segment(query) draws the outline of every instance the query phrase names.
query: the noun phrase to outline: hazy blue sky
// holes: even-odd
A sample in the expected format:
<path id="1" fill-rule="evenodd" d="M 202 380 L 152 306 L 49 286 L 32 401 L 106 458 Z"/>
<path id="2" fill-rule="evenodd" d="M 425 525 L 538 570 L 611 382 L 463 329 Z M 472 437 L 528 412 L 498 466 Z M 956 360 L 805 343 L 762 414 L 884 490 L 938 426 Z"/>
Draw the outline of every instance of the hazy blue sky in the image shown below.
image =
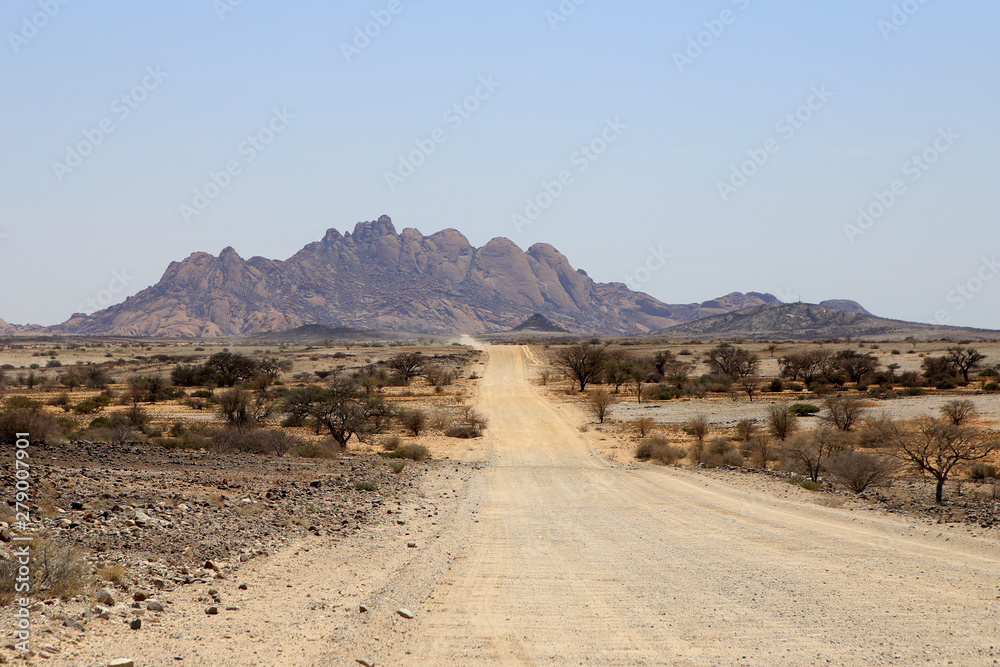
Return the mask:
<path id="1" fill-rule="evenodd" d="M 356 222 L 389 214 L 399 229 L 459 228 L 475 246 L 504 235 L 522 247 L 550 242 L 598 281 L 624 281 L 667 302 L 698 302 L 732 291 L 769 291 L 786 300 L 856 299 L 878 315 L 1000 329 L 1000 205 L 996 199 L 1000 137 L 1000 5 L 994 1 L 884 0 L 654 2 L 638 0 L 275 2 L 244 0 L 145 2 L 62 0 L 6 0 L 0 7 L 0 261 L 4 267 L 0 317 L 12 322 L 58 323 L 87 303 L 118 301 L 157 281 L 170 261 L 232 245 L 243 255 L 284 259 L 331 227 L 350 231 Z M 424 149 L 412 174 L 399 162 L 420 148 Z M 875 214 L 859 224 L 859 208 Z"/>

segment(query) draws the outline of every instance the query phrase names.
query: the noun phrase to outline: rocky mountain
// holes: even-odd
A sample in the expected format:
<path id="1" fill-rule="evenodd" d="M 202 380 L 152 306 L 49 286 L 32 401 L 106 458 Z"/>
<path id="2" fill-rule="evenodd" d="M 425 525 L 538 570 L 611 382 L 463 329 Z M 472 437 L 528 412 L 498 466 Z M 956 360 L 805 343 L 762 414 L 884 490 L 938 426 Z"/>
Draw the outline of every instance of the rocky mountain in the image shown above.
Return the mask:
<path id="1" fill-rule="evenodd" d="M 822 301 L 817 305 L 837 310 L 865 315 L 872 315 L 872 314 L 855 301 L 839 299 Z"/>
<path id="2" fill-rule="evenodd" d="M 397 233 L 392 221 L 385 215 L 376 221 L 358 223 L 350 233 L 329 229 L 325 236 L 283 261 L 254 257 L 246 261 L 230 246 L 217 257 L 202 251 L 170 264 L 159 282 L 122 303 L 89 316 L 77 314 L 51 332 L 65 334 L 150 336 L 228 336 L 287 330 L 310 324 L 361 329 L 440 333 L 478 333 L 509 330 L 537 312 L 568 331 L 611 334 L 638 334 L 751 305 L 777 302 L 773 295 L 735 293 L 703 304 L 669 305 L 619 283 L 597 283 L 549 244 L 537 243 L 524 252 L 507 238 L 496 238 L 477 249 L 456 229 L 446 229 L 427 236 L 412 227 Z"/>
<path id="3" fill-rule="evenodd" d="M 909 336 L 924 340 L 952 337 L 956 339 L 989 340 L 1000 338 L 1000 332 L 977 329 L 914 323 L 877 317 L 870 314 L 854 302 L 836 301 L 840 308 L 804 303 L 763 305 L 669 327 L 655 333 L 661 336 L 712 339 L 735 339 L 780 340 L 784 339 L 815 340 L 852 337 L 859 338 L 901 340 Z"/>

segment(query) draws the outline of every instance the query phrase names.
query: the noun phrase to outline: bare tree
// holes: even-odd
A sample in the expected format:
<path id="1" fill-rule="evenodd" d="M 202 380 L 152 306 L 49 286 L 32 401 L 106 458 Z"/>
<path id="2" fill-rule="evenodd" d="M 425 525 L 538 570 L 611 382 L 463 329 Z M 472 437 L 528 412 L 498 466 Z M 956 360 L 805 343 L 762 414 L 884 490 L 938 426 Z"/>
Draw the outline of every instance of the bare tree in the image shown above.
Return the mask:
<path id="1" fill-rule="evenodd" d="M 578 384 L 580 391 L 585 391 L 587 385 L 600 379 L 606 354 L 604 349 L 587 344 L 561 349 L 556 353 L 553 365 L 559 368 L 569 377 Z"/>
<path id="2" fill-rule="evenodd" d="M 735 440 L 742 442 L 747 442 L 753 438 L 756 434 L 758 425 L 756 420 L 751 418 L 746 418 L 738 421 L 735 427 Z"/>
<path id="3" fill-rule="evenodd" d="M 976 412 L 975 404 L 970 399 L 956 399 L 947 402 L 939 409 L 945 419 L 955 426 L 961 426 L 962 424 L 975 416 Z"/>
<path id="4" fill-rule="evenodd" d="M 818 482 L 820 474 L 825 470 L 827 458 L 833 454 L 843 451 L 846 447 L 842 434 L 828 426 L 823 426 L 813 431 L 796 435 L 789 442 L 787 446 L 787 452 L 791 459 L 798 463 L 808 477 L 814 482 Z"/>
<path id="5" fill-rule="evenodd" d="M 969 375 L 972 370 L 980 367 L 981 363 L 987 356 L 970 347 L 955 346 L 947 349 L 948 357 L 957 369 L 962 375 L 965 382 L 969 382 Z"/>
<path id="6" fill-rule="evenodd" d="M 637 402 L 641 402 L 642 396 L 642 389 L 643 385 L 649 377 L 651 373 L 651 363 L 649 359 L 643 358 L 638 358 L 633 360 L 629 369 L 630 378 L 635 387 Z"/>
<path id="7" fill-rule="evenodd" d="M 403 414 L 401 421 L 404 427 L 408 429 L 413 436 L 419 436 L 425 425 L 427 420 L 426 413 L 421 410 L 412 410 Z"/>
<path id="8" fill-rule="evenodd" d="M 761 378 L 754 376 L 747 376 L 740 379 L 738 383 L 740 387 L 747 396 L 750 402 L 752 403 L 755 395 L 760 389 L 762 382 Z"/>
<path id="9" fill-rule="evenodd" d="M 590 397 L 589 408 L 592 414 L 599 423 L 604 423 L 608 411 L 613 404 L 617 402 L 617 399 L 602 389 L 593 393 Z"/>
<path id="10" fill-rule="evenodd" d="M 839 396 L 841 397 L 830 398 L 825 401 L 825 405 L 830 413 L 824 418 L 842 431 L 850 431 L 853 427 L 860 419 L 865 408 L 863 401 L 857 398 L 846 396 Z"/>
<path id="11" fill-rule="evenodd" d="M 898 456 L 920 471 L 928 473 L 936 479 L 935 500 L 939 503 L 943 502 L 944 485 L 952 472 L 959 465 L 987 458 L 997 450 L 999 444 L 994 436 L 989 436 L 969 428 L 930 418 L 925 418 L 919 421 L 915 429 L 909 432 L 900 432 L 898 440 L 899 451 Z"/>
<path id="12" fill-rule="evenodd" d="M 632 423 L 636 430 L 639 437 L 644 438 L 649 434 L 656 422 L 654 419 L 647 417 L 642 417 L 632 422 Z"/>
<path id="13" fill-rule="evenodd" d="M 705 415 L 698 415 L 689 421 L 684 430 L 696 439 L 691 451 L 693 463 L 700 464 L 704 460 L 705 452 L 705 439 L 710 430 L 710 423 L 708 419 Z"/>
<path id="14" fill-rule="evenodd" d="M 791 411 L 787 403 L 769 405 L 767 419 L 769 433 L 781 441 L 785 441 L 791 433 L 796 429 L 797 423 L 797 416 Z"/>

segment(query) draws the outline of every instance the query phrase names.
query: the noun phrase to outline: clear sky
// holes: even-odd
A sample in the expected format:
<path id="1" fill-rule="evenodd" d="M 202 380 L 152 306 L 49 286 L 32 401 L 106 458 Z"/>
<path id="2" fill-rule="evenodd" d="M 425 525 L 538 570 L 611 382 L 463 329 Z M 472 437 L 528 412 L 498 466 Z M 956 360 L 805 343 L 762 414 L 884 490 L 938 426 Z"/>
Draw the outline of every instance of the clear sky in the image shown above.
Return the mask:
<path id="1" fill-rule="evenodd" d="M 994 1 L 880 0 L 655 2 L 651 0 L 365 1 L 172 0 L 168 2 L 7 0 L 0 7 L 0 264 L 0 317 L 14 323 L 58 324 L 75 311 L 123 299 L 158 280 L 170 261 L 232 245 L 244 257 L 286 258 L 325 232 L 389 214 L 398 228 L 460 229 L 475 246 L 504 235 L 523 248 L 548 241 L 598 281 L 624 281 L 668 303 L 703 301 L 733 291 L 769 291 L 786 300 L 854 299 L 881 316 L 1000 329 L 1000 204 L 996 198 L 1000 141 L 1000 5 Z"/>

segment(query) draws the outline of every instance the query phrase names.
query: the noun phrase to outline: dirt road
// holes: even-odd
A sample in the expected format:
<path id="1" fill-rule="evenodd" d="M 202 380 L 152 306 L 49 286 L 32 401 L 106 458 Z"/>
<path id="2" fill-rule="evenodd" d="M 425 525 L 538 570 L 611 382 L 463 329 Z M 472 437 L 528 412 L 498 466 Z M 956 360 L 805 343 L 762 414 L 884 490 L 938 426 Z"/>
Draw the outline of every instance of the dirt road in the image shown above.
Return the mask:
<path id="1" fill-rule="evenodd" d="M 613 466 L 594 455 L 577 429 L 581 415 L 551 405 L 528 381 L 525 349 L 493 346 L 482 381 L 480 400 L 491 426 L 481 454 L 485 465 L 458 464 L 431 474 L 404 527 L 391 526 L 373 540 L 280 555 L 254 575 L 238 619 L 226 627 L 226 638 L 253 637 L 257 644 L 235 641 L 227 645 L 195 611 L 197 642 L 182 664 L 355 664 L 358 657 L 379 665 L 836 665 L 993 664 L 1000 659 L 1000 546 L 987 540 L 950 535 L 948 530 L 760 494 L 674 469 Z M 309 596 L 340 606 L 317 617 L 296 606 Z M 163 636 L 184 623 L 181 615 L 163 621 Z M 418 549 L 398 549 L 403 539 L 418 539 Z M 414 613 L 409 621 L 395 613 L 401 606 Z M 358 601 L 371 609 L 357 614 Z"/>

